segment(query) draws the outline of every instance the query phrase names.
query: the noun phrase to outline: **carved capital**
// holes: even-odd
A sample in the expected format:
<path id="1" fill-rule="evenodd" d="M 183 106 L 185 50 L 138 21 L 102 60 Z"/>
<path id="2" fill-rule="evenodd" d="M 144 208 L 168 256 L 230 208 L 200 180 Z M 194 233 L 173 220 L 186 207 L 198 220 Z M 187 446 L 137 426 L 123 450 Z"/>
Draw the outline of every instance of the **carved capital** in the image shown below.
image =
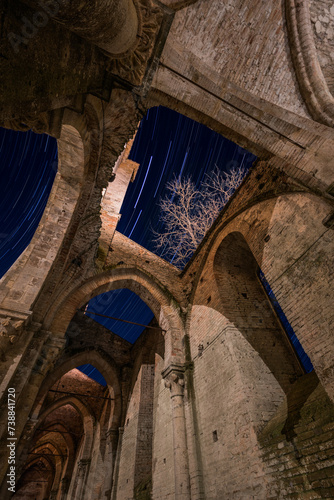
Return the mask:
<path id="1" fill-rule="evenodd" d="M 184 388 L 185 384 L 184 377 L 185 367 L 182 365 L 171 365 L 161 373 L 164 379 L 165 387 L 170 389 L 172 398 L 176 396 L 184 396 Z"/>
<path id="2" fill-rule="evenodd" d="M 0 334 L 2 337 L 6 337 L 10 338 L 15 337 L 21 333 L 24 322 L 23 320 L 17 320 L 10 318 L 12 317 L 7 317 L 5 318 L 0 318 Z"/>
<path id="3" fill-rule="evenodd" d="M 150 60 L 156 49 L 159 37 L 166 38 L 168 33 L 168 29 L 160 30 L 164 18 L 171 15 L 169 10 L 167 11 L 162 4 L 157 3 L 153 0 L 136 0 L 135 4 L 139 22 L 136 46 L 124 53 L 113 57 L 110 62 L 107 68 L 109 72 L 122 78 L 137 86 L 142 83 L 146 72 L 151 62 Z"/>
<path id="4" fill-rule="evenodd" d="M 15 342 L 15 340 L 19 338 L 23 330 L 24 322 L 23 320 L 18 320 L 8 316 L 3 318 L 0 317 L 0 353 L 2 361 L 5 361 L 5 355 L 10 346 Z"/>

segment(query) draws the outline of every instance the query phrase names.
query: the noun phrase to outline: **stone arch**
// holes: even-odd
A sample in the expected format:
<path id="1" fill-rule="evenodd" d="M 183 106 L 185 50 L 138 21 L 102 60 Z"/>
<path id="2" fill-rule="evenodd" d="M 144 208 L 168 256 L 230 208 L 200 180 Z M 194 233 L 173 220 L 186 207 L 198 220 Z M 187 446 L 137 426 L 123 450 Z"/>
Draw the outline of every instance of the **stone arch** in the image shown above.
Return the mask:
<path id="1" fill-rule="evenodd" d="M 177 97 L 174 97 L 174 88 L 170 89 L 168 82 L 163 92 L 157 89 L 152 88 L 149 95 L 148 107 L 160 105 L 165 106 L 186 116 L 206 126 L 257 156 L 260 160 L 267 161 L 276 168 L 308 185 L 319 189 L 324 192 L 329 189 L 333 181 L 333 173 L 330 167 L 330 153 L 333 147 L 333 138 L 328 138 L 328 128 L 321 125 L 315 129 L 311 120 L 299 117 L 280 107 L 270 104 L 274 111 L 275 117 L 267 112 L 268 103 L 249 94 L 247 98 L 254 102 L 254 114 L 250 117 L 248 113 L 248 105 L 244 102 L 236 114 L 233 107 L 222 108 L 219 96 L 212 97 L 209 91 L 202 89 L 196 89 L 195 95 L 188 100 L 189 95 L 193 93 L 182 80 L 178 83 Z M 256 112 L 260 113 L 264 118 L 259 125 Z M 207 108 L 204 103 L 209 99 L 210 104 Z M 314 176 L 314 169 L 316 164 L 317 171 Z"/>
<path id="2" fill-rule="evenodd" d="M 88 280 L 80 286 L 73 290 L 66 299 L 62 298 L 62 302 L 48 312 L 45 322 L 45 326 L 55 333 L 64 334 L 69 323 L 78 308 L 87 303 L 92 297 L 114 289 L 123 288 L 127 288 L 137 294 L 151 309 L 158 320 L 160 311 L 162 305 L 169 305 L 170 301 L 167 297 L 167 291 L 149 275 L 137 268 L 120 267 L 99 275 Z M 63 312 L 61 314 L 57 313 L 59 309 Z"/>
<path id="3" fill-rule="evenodd" d="M 82 418 L 85 434 L 82 446 L 82 458 L 87 460 L 90 456 L 92 443 L 93 442 L 94 428 L 94 418 L 91 414 L 86 405 L 78 398 L 74 396 L 67 396 L 58 399 L 39 416 L 39 420 L 42 421 L 51 413 L 55 410 L 63 406 L 68 405 L 72 406 L 79 414 Z"/>
<path id="4" fill-rule="evenodd" d="M 300 2 L 296 10 L 294 0 L 287 0 L 281 4 L 275 4 L 269 19 L 255 13 L 259 6 L 253 5 L 248 16 L 239 16 L 238 9 L 218 8 L 219 2 L 214 2 L 207 7 L 205 22 L 198 24 L 197 20 L 202 13 L 202 5 L 200 1 L 177 12 L 163 50 L 159 66 L 154 75 L 148 97 L 148 106 L 157 105 L 167 106 L 204 124 L 265 160 L 272 159 L 272 163 L 300 179 L 312 183 L 312 177 L 324 188 L 328 188 L 333 181 L 330 163 L 333 137 L 328 127 L 313 122 L 298 88 L 289 50 L 281 50 L 286 44 L 286 17 L 292 17 L 291 23 L 297 33 L 296 50 L 299 68 L 308 83 L 305 93 L 308 101 L 320 100 L 318 104 L 323 114 L 329 114 L 329 105 L 334 106 L 317 72 L 316 58 L 311 50 L 313 35 L 306 1 Z M 229 29 L 217 39 L 214 27 L 228 24 L 240 27 L 235 33 L 243 32 L 245 45 L 242 51 L 238 50 L 238 41 Z M 277 65 L 276 50 L 280 50 L 281 66 Z M 268 36 L 264 38 L 260 35 L 264 29 Z M 315 163 L 318 169 L 313 177 Z M 314 97 L 315 87 L 318 95 Z M 253 44 L 256 38 L 256 50 Z"/>
<path id="5" fill-rule="evenodd" d="M 114 399 L 114 404 L 113 425 L 119 425 L 122 413 L 122 400 L 121 389 L 117 369 L 112 360 L 111 359 L 107 359 L 99 352 L 95 350 L 90 350 L 88 351 L 80 352 L 73 355 L 69 354 L 55 368 L 44 380 L 41 386 L 32 411 L 32 419 L 38 418 L 46 395 L 48 391 L 64 374 L 77 367 L 88 362 L 98 369 L 107 382 L 110 396 Z"/>
<path id="6" fill-rule="evenodd" d="M 41 457 L 32 458 L 32 460 L 27 460 L 28 466 L 28 470 L 34 462 L 35 464 L 37 459 L 43 460 L 52 468 L 52 472 L 51 481 L 49 479 L 47 486 L 48 496 L 52 490 L 59 487 L 60 480 L 64 465 L 63 457 L 61 457 L 61 450 L 58 445 L 51 441 L 50 438 L 45 437 L 45 440 L 37 444 L 33 447 L 34 453 L 41 453 Z M 44 455 L 42 451 L 49 451 L 51 456 Z M 23 477 L 24 473 L 20 476 Z"/>
<path id="7" fill-rule="evenodd" d="M 239 232 L 231 232 L 223 240 L 219 246 L 215 255 L 213 265 L 214 275 L 220 295 L 221 312 L 231 325 L 242 332 L 247 341 L 259 355 L 278 381 L 285 393 L 289 392 L 291 385 L 297 376 L 301 376 L 303 372 L 293 353 L 292 349 L 270 305 L 269 301 L 257 276 L 258 264 L 243 235 Z"/>
<path id="8" fill-rule="evenodd" d="M 310 112 L 314 119 L 333 127 L 334 123 L 334 99 L 329 87 L 330 81 L 330 76 L 327 72 L 326 78 L 321 65 L 321 54 L 318 54 L 315 42 L 312 26 L 309 1 L 303 1 L 298 4 L 295 0 L 286 0 L 286 15 L 289 40 L 291 45 L 291 54 L 295 69 L 301 93 Z"/>
<path id="9" fill-rule="evenodd" d="M 66 438 L 62 435 L 63 440 L 64 440 L 67 452 L 67 458 L 61 470 L 61 474 L 57 477 L 58 484 L 56 485 L 56 477 L 54 480 L 53 485 L 53 490 L 55 485 L 57 486 L 58 489 L 61 482 L 65 477 L 68 481 L 71 476 L 74 467 L 75 459 L 75 448 L 72 435 L 67 433 Z M 39 439 L 43 439 L 47 435 L 49 440 L 50 438 L 49 434 L 55 433 L 60 429 L 66 432 L 67 428 L 61 423 L 57 422 L 55 423 L 50 423 L 51 428 L 47 430 L 43 436 Z M 35 433 L 39 432 L 39 427 L 43 424 L 43 420 L 39 419 L 35 429 Z"/>
<path id="10" fill-rule="evenodd" d="M 140 269 L 136 268 L 119 267 L 89 279 L 84 283 L 73 290 L 66 296 L 57 301 L 50 310 L 45 320 L 45 327 L 53 332 L 56 336 L 63 336 L 69 324 L 77 309 L 81 307 L 89 301 L 92 297 L 111 290 L 121 288 L 127 288 L 137 294 L 150 308 L 155 316 L 161 327 L 170 334 L 165 336 L 165 360 L 173 356 L 175 361 L 183 362 L 183 349 L 181 335 L 183 328 L 183 324 L 180 316 L 179 305 L 170 292 L 154 278 Z"/>
<path id="11" fill-rule="evenodd" d="M 201 292 L 200 276 L 204 277 L 205 273 L 213 273 L 213 262 L 217 251 L 224 238 L 234 231 L 242 234 L 255 259 L 265 275 L 281 307 L 306 353 L 310 358 L 318 376 L 331 397 L 333 397 L 332 369 L 333 363 L 333 345 L 330 325 L 333 320 L 332 300 L 333 252 L 332 231 L 326 222 L 330 217 L 333 209 L 331 201 L 311 192 L 293 190 L 260 200 L 256 200 L 235 211 L 226 210 L 222 219 L 217 224 L 209 236 L 198 258 L 201 262 L 201 271 L 194 293 L 194 301 Z M 322 348 L 321 353 L 314 343 L 315 334 Z M 321 310 L 317 307 L 321 302 Z"/>
<path id="12" fill-rule="evenodd" d="M 59 490 L 69 483 L 74 468 L 77 451 L 71 434 L 66 434 L 66 439 L 62 432 L 63 431 L 67 432 L 68 428 L 59 422 L 49 422 L 49 429 L 43 429 L 42 434 L 37 436 L 36 434 L 40 432 L 45 418 L 58 408 L 52 408 L 49 412 L 45 412 L 36 422 L 33 431 L 34 435 L 32 437 L 34 444 L 30 445 L 30 450 L 37 451 L 45 449 L 50 449 L 50 457 L 48 457 L 48 461 L 52 466 L 54 470 L 53 477 L 49 489 L 52 493 L 52 495 L 56 495 Z M 20 463 L 30 466 L 31 460 L 29 460 L 28 450 L 25 451 L 20 458 Z M 59 407 L 64 406 L 59 404 Z M 40 458 L 45 458 L 44 456 Z"/>
<path id="13" fill-rule="evenodd" d="M 50 486 L 51 486 L 51 491 L 53 490 L 57 490 L 59 487 L 61 478 L 66 466 L 66 461 L 62 461 L 62 457 L 55 456 L 55 460 L 54 475 L 53 480 Z M 45 436 L 45 442 L 41 442 L 40 446 L 37 447 L 39 448 L 33 448 L 36 449 L 43 449 L 42 447 L 46 445 L 51 446 L 53 447 L 56 453 L 60 453 L 61 449 L 57 446 L 54 443 L 51 436 Z M 66 446 L 66 442 L 65 440 L 65 444 Z M 66 448 L 67 450 L 67 445 Z"/>
<path id="14" fill-rule="evenodd" d="M 71 221 L 74 210 L 78 201 L 86 170 L 84 144 L 78 131 L 71 125 L 63 124 L 58 144 L 58 150 L 59 166 L 49 198 L 40 223 L 29 245 L 1 280 L 0 291 L 0 303 L 2 308 L 18 311 L 26 312 L 30 310 L 40 290 L 61 246 Z"/>
<path id="15" fill-rule="evenodd" d="M 33 468 L 41 462 L 45 465 L 46 469 L 51 466 L 51 461 L 46 459 L 45 457 L 37 457 L 29 462 L 28 466 L 21 474 L 17 484 L 17 488 L 15 493 L 12 498 L 16 499 L 23 498 L 23 499 L 28 498 L 29 486 L 30 482 L 29 481 L 25 484 L 21 484 L 24 482 L 25 476 L 29 474 L 29 471 L 33 473 Z M 47 484 L 43 483 L 41 488 L 34 489 L 34 498 L 36 498 L 36 493 L 38 496 L 38 490 L 40 490 L 43 494 L 42 498 L 48 497 L 49 495 L 54 481 L 55 473 L 53 469 L 51 469 L 51 480 L 49 480 Z M 46 477 L 42 475 L 41 478 Z"/>

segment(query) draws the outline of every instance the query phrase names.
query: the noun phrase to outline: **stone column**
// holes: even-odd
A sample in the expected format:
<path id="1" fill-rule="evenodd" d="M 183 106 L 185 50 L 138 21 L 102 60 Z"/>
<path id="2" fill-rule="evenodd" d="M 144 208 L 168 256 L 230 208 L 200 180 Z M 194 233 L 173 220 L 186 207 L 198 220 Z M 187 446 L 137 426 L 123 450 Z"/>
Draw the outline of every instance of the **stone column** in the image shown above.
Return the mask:
<path id="1" fill-rule="evenodd" d="M 89 468 L 91 461 L 90 459 L 80 459 L 78 463 L 77 476 L 77 481 L 75 495 L 74 499 L 77 500 L 83 500 L 84 496 L 84 489 L 86 481 L 88 474 Z"/>
<path id="2" fill-rule="evenodd" d="M 124 432 L 124 427 L 119 427 L 118 432 L 118 441 L 116 457 L 115 462 L 113 479 L 112 490 L 112 494 L 111 496 L 112 500 L 116 500 L 117 496 L 118 477 L 119 473 L 120 461 L 121 454 L 122 440 Z"/>
<path id="3" fill-rule="evenodd" d="M 108 500 L 111 498 L 111 494 L 113 483 L 113 475 L 115 467 L 116 454 L 117 450 L 118 434 L 119 434 L 118 429 L 110 429 L 106 432 L 107 444 L 107 448 L 105 456 L 105 466 L 106 474 L 104 482 L 104 497 Z"/>
<path id="4" fill-rule="evenodd" d="M 174 465 L 175 485 L 175 500 L 190 500 L 190 490 L 189 471 L 188 454 L 186 434 L 186 426 L 184 404 L 184 374 L 185 368 L 181 365 L 171 365 L 163 371 L 162 375 L 165 380 L 165 387 L 169 388 L 171 393 L 173 428 Z"/>
<path id="5" fill-rule="evenodd" d="M 66 500 L 70 482 L 69 483 L 69 479 L 66 477 L 64 477 L 61 481 L 60 493 L 60 497 L 59 500 Z"/>

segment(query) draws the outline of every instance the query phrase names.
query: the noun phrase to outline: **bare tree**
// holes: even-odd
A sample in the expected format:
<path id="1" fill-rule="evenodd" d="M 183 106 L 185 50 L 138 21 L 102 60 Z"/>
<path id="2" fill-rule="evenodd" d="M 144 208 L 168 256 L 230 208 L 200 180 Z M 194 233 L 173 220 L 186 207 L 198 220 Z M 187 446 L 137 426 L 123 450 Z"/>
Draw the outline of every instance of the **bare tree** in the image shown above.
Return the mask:
<path id="1" fill-rule="evenodd" d="M 182 268 L 189 259 L 196 249 L 224 206 L 241 183 L 247 172 L 240 167 L 232 169 L 229 173 L 221 172 L 217 168 L 206 177 L 198 190 L 190 178 L 175 178 L 167 184 L 168 195 L 159 201 L 161 215 L 160 220 L 164 226 L 162 232 L 153 231 L 156 249 L 160 251 L 160 255 L 170 261 L 178 267 Z"/>

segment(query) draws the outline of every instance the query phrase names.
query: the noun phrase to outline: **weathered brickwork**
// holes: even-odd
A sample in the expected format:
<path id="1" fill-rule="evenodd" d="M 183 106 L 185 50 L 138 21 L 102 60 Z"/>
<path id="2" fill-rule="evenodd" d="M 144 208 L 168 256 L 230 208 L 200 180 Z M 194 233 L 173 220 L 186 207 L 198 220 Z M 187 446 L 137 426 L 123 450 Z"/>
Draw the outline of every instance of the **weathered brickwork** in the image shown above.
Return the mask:
<path id="1" fill-rule="evenodd" d="M 140 494 L 146 489 L 149 499 L 152 479 L 152 450 L 153 428 L 153 398 L 154 376 L 154 366 L 146 365 L 142 365 L 136 379 L 135 384 L 131 393 L 131 399 L 127 410 L 121 452 L 120 470 L 118 495 L 124 498 L 129 497 L 130 499 L 136 489 L 138 492 L 137 498 L 140 498 Z"/>
<path id="2" fill-rule="evenodd" d="M 185 467 L 189 475 L 189 498 L 274 498 L 278 488 L 283 499 L 328 488 L 331 451 L 325 443 L 324 471 L 300 468 L 292 480 L 277 458 L 277 468 L 272 467 L 272 452 L 268 463 L 267 449 L 274 447 L 290 449 L 298 426 L 308 426 L 308 399 L 314 385 L 305 376 L 256 276 L 258 264 L 265 273 L 296 332 L 305 334 L 300 336 L 329 395 L 333 384 L 327 374 L 333 359 L 325 325 L 330 324 L 330 276 L 329 251 L 325 245 L 320 253 L 318 245 L 330 244 L 331 229 L 322 224 L 333 208 L 330 200 L 315 194 L 278 171 L 259 163 L 236 196 L 225 209 L 182 275 L 170 266 L 144 250 L 117 233 L 113 240 L 113 259 L 124 258 L 118 265 L 115 284 L 132 288 L 151 305 L 166 332 L 161 335 L 146 331 L 133 347 L 81 313 L 77 313 L 67 329 L 67 349 L 53 366 L 47 368 L 49 374 L 37 395 L 39 384 L 34 381 L 31 402 L 37 394 L 31 416 L 39 422 L 34 431 L 23 430 L 21 465 L 28 460 L 29 446 L 43 445 L 44 434 L 37 430 L 42 426 L 62 425 L 77 435 L 84 430 L 85 441 L 73 440 L 71 446 L 73 461 L 64 472 L 70 496 L 85 494 L 97 499 L 112 489 L 117 498 L 160 499 L 177 497 L 184 484 L 179 482 Z M 83 386 L 72 368 L 86 362 L 94 364 L 106 378 L 110 390 L 94 390 L 93 396 L 113 397 L 112 403 L 103 400 L 81 401 L 70 395 L 53 395 L 52 390 L 91 393 L 92 382 L 80 375 Z M 75 309 L 95 293 L 99 293 L 115 271 L 103 277 L 98 276 L 89 283 L 86 291 L 74 294 L 70 301 Z M 289 281 L 281 288 L 276 285 L 292 272 L 298 273 L 306 264 L 305 279 L 311 280 L 312 272 L 319 287 L 306 286 L 299 274 L 293 286 Z M 283 437 L 266 433 L 282 414 L 282 408 L 288 408 L 282 427 Z M 315 302 L 315 292 L 328 309 L 321 316 L 306 312 Z M 324 320 L 324 331 L 317 331 L 317 339 L 324 338 L 324 343 L 306 344 L 313 337 L 310 323 L 318 327 Z M 185 360 L 185 384 L 180 384 L 180 363 L 179 345 L 183 345 Z M 181 445 L 190 454 L 178 472 L 176 459 Z M 47 450 L 59 449 L 56 432 L 49 430 Z M 325 403 L 326 423 L 331 422 L 332 404 L 324 392 Z M 294 311 L 305 309 L 302 324 L 295 320 Z M 184 402 L 184 414 L 175 406 L 175 397 Z M 180 418 L 186 418 L 186 431 L 182 439 L 182 427 Z M 320 429 L 315 432 L 326 443 L 327 435 Z M 171 367 L 172 378 L 166 376 L 166 360 Z M 305 304 L 299 304 L 298 287 L 306 292 L 299 292 Z M 299 453 L 310 445 L 302 440 Z M 328 284 L 316 275 L 321 270 Z M 319 259 L 311 265 L 315 250 Z M 71 414 L 71 428 L 65 424 Z M 317 396 L 312 411 L 317 411 Z M 174 314 L 184 318 L 178 323 Z M 315 374 L 313 379 L 322 391 Z M 175 307 L 180 298 L 182 306 Z"/>
<path id="3" fill-rule="evenodd" d="M 262 455 L 267 469 L 270 473 L 272 480 L 267 493 L 267 498 L 332 498 L 334 489 L 334 473 L 333 460 L 334 456 L 333 437 L 333 406 L 319 384 L 302 379 L 297 386 L 291 399 L 289 411 L 285 402 L 269 425 L 265 428 L 260 437 Z M 316 374 L 311 374 L 304 377 L 314 378 Z M 313 385 L 311 395 L 308 388 Z"/>
<path id="4" fill-rule="evenodd" d="M 302 115 L 306 114 L 305 109 L 296 89 L 295 79 L 289 56 L 285 49 L 284 43 L 285 31 L 282 5 L 272 1 L 262 1 L 246 5 L 242 0 L 231 0 L 222 4 L 218 2 L 206 2 L 202 0 L 190 7 L 177 13 L 162 57 L 162 63 L 168 65 L 168 51 L 170 47 L 177 51 L 184 57 L 191 60 L 193 56 L 200 59 L 204 65 L 214 69 L 221 76 L 221 80 L 232 82 L 260 97 Z M 210 30 L 205 29 L 210 23 Z"/>
<path id="5" fill-rule="evenodd" d="M 155 368 L 157 376 L 155 378 L 154 392 L 153 421 L 153 450 L 152 473 L 153 479 L 152 494 L 152 498 L 162 500 L 175 498 L 173 449 L 172 442 L 172 420 L 170 400 L 170 395 L 168 390 L 164 385 L 161 375 L 164 364 L 160 356 L 156 356 Z"/>
<path id="6" fill-rule="evenodd" d="M 23 18 L 36 21 L 43 3 L 32 0 L 16 0 L 15 9 L 5 1 L 1 7 L 1 34 L 0 123 L 7 128 L 49 133 L 58 139 L 59 168 L 45 213 L 30 245 L 0 282 L 0 355 L 1 401 L 0 424 L 1 475 L 0 498 L 10 499 L 7 482 L 7 390 L 16 388 L 16 498 L 46 500 L 154 500 L 291 499 L 332 498 L 334 494 L 334 385 L 333 310 L 334 116 L 332 60 L 332 2 L 328 0 L 245 1 L 165 0 L 101 0 L 93 6 L 75 0 L 47 18 L 47 25 L 37 27 L 16 55 L 8 34 L 21 31 Z M 234 198 L 228 203 L 182 272 L 116 231 L 124 194 L 138 167 L 128 159 L 133 135 L 148 106 L 165 105 L 207 125 L 260 157 Z M 133 346 L 79 311 L 93 296 L 120 288 L 132 289 L 151 309 L 155 318 Z M 314 367 L 314 371 L 306 376 L 257 276 L 260 267 Z M 76 370 L 78 365 L 92 364 L 106 379 L 106 388 Z"/>

